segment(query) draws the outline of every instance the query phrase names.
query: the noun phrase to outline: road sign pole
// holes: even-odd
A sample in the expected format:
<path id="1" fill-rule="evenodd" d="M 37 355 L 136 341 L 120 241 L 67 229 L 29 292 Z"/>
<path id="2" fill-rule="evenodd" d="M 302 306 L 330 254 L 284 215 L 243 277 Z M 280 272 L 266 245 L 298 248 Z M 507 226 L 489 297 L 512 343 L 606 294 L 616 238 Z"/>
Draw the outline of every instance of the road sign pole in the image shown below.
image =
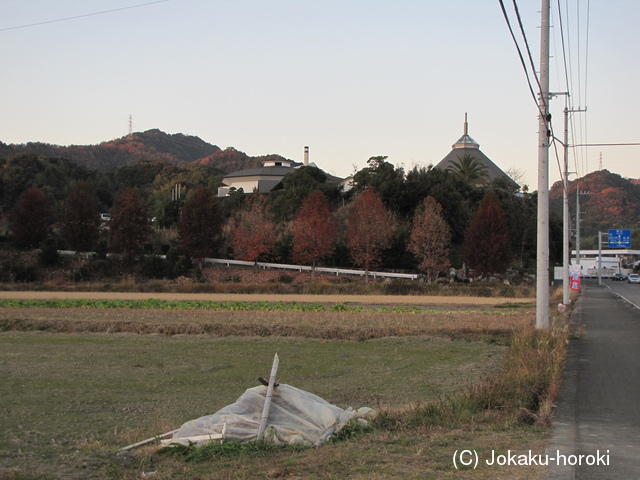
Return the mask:
<path id="1" fill-rule="evenodd" d="M 599 231 L 598 234 L 598 285 L 602 285 L 601 271 L 602 261 L 602 232 Z"/>

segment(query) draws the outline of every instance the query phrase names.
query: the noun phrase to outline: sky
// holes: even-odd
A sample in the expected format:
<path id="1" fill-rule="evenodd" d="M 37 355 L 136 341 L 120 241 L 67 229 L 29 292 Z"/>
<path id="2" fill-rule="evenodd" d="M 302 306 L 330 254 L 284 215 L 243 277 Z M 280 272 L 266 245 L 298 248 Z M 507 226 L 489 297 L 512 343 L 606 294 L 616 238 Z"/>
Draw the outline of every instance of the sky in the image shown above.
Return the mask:
<path id="1" fill-rule="evenodd" d="M 310 160 L 329 173 L 344 177 L 365 166 L 369 157 L 384 155 L 397 167 L 437 165 L 463 133 L 464 115 L 468 114 L 470 136 L 480 144 L 480 149 L 504 171 L 513 172 L 532 190 L 538 189 L 538 110 L 498 0 L 0 0 L 0 141 L 7 143 L 43 142 L 60 145 L 90 145 L 127 136 L 131 117 L 134 132 L 153 129 L 196 136 L 222 148 L 233 147 L 254 156 L 276 153 L 302 162 L 305 144 L 310 147 Z M 638 143 L 640 57 L 636 31 L 640 5 L 637 0 L 552 0 L 550 91 L 560 93 L 570 91 L 569 110 L 588 109 L 571 114 L 569 143 Z M 602 167 L 625 177 L 640 178 L 640 146 L 570 148 L 570 171 L 582 176 Z M 519 0 L 518 8 L 535 66 L 539 68 L 540 0 Z M 554 135 L 563 140 L 563 113 L 567 96 L 558 94 L 551 102 Z M 562 144 L 549 150 L 549 184 L 561 179 Z M 503 1 L 522 48 L 513 2 Z"/>

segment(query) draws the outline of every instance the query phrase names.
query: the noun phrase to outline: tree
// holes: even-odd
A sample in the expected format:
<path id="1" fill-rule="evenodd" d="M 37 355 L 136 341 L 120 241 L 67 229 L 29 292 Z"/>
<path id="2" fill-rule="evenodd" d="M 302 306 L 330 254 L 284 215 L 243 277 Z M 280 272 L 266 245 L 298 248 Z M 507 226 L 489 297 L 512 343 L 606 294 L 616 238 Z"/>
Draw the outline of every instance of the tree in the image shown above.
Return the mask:
<path id="1" fill-rule="evenodd" d="M 309 165 L 294 169 L 293 168 L 291 173 L 287 173 L 282 179 L 281 184 L 282 188 L 274 190 L 269 194 L 269 202 L 275 215 L 278 220 L 291 220 L 304 199 L 314 192 L 318 190 L 322 191 L 329 199 L 336 199 L 339 195 L 339 186 L 334 182 L 330 182 L 326 174 L 320 169 L 314 166 Z"/>
<path id="2" fill-rule="evenodd" d="M 64 207 L 64 211 L 62 217 L 62 222 L 61 233 L 63 238 L 72 250 L 81 251 L 90 251 L 96 243 L 99 237 L 100 219 L 97 198 L 95 192 L 88 183 L 82 181 L 76 183 L 67 197 Z"/>
<path id="3" fill-rule="evenodd" d="M 511 259 L 511 240 L 506 217 L 495 194 L 489 192 L 483 199 L 471 221 L 465 236 L 465 242 L 463 248 L 463 253 L 465 261 L 470 268 L 483 275 L 495 273 L 504 273 L 510 265 Z"/>
<path id="4" fill-rule="evenodd" d="M 378 193 L 384 204 L 395 212 L 403 212 L 405 205 L 405 199 L 404 172 L 403 168 L 395 168 L 394 165 L 385 160 L 389 157 L 383 156 L 376 156 L 368 158 L 368 166 L 357 172 L 354 176 L 354 182 L 356 186 L 356 191 L 364 191 L 370 187 L 374 187 Z"/>
<path id="5" fill-rule="evenodd" d="M 480 184 L 481 185 L 486 183 L 489 177 L 488 174 L 488 167 L 473 155 L 467 154 L 458 158 L 458 161 L 450 165 L 447 169 L 448 170 L 456 174 L 467 183 L 474 185 Z"/>
<path id="6" fill-rule="evenodd" d="M 371 268 L 380 264 L 382 251 L 389 247 L 393 234 L 394 220 L 385 207 L 375 188 L 371 187 L 354 199 L 354 204 L 348 219 L 347 243 L 352 261 L 357 265 L 364 268 L 367 273 Z"/>
<path id="7" fill-rule="evenodd" d="M 235 219 L 235 225 L 232 232 L 232 246 L 235 257 L 242 260 L 255 262 L 274 251 L 275 245 L 277 239 L 276 224 L 265 196 L 258 194 L 253 194 L 250 200 L 245 203 Z"/>
<path id="8" fill-rule="evenodd" d="M 135 189 L 128 189 L 116 202 L 111 211 L 110 229 L 111 243 L 111 251 L 122 254 L 125 262 L 128 263 L 132 261 L 137 253 L 140 251 L 143 244 L 149 237 L 151 233 L 151 228 L 148 208 L 142 201 Z"/>
<path id="9" fill-rule="evenodd" d="M 417 211 L 414 217 L 408 248 L 418 259 L 418 268 L 426 273 L 428 283 L 437 277 L 438 273 L 445 270 L 450 266 L 449 255 L 449 248 L 451 240 L 451 232 L 449 227 L 442 215 L 442 206 L 431 196 L 425 198 L 421 206 Z"/>
<path id="10" fill-rule="evenodd" d="M 35 187 L 28 188 L 19 198 L 18 202 L 11 215 L 10 225 L 13 239 L 16 245 L 21 248 L 33 248 L 38 246 L 49 234 L 51 222 L 51 214 L 48 200 L 46 199 L 39 188 Z"/>
<path id="11" fill-rule="evenodd" d="M 328 200 L 321 191 L 316 191 L 305 199 L 297 213 L 293 225 L 293 261 L 312 264 L 312 275 L 315 275 L 316 263 L 334 253 L 337 234 L 337 224 L 331 212 Z"/>
<path id="12" fill-rule="evenodd" d="M 206 187 L 199 187 L 188 199 L 182 209 L 182 214 L 179 224 L 179 230 L 180 244 L 192 257 L 201 259 L 215 254 L 220 241 L 221 229 L 221 218 L 216 199 L 211 189 Z"/>

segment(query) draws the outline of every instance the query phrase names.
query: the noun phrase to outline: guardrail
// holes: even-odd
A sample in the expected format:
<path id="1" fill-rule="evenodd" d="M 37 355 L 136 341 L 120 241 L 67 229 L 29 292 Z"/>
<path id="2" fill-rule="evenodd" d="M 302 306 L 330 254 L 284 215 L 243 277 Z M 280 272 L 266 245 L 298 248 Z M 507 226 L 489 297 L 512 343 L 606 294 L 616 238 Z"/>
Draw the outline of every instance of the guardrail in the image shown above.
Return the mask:
<path id="1" fill-rule="evenodd" d="M 312 272 L 312 266 L 285 264 L 262 262 L 254 262 L 228 259 L 204 258 L 203 263 L 231 266 L 235 266 L 256 267 L 264 269 L 277 269 L 303 272 L 301 271 Z M 366 276 L 367 272 L 363 270 L 322 267 L 316 267 L 316 272 L 330 274 L 338 276 L 344 275 Z M 418 274 L 412 274 L 385 272 L 369 271 L 368 275 L 374 278 L 396 278 L 416 280 L 420 277 Z M 78 256 L 82 258 L 90 258 L 95 252 L 78 252 L 66 250 L 61 250 L 57 253 L 67 256 Z M 166 255 L 157 255 L 161 258 L 166 258 Z M 108 253 L 108 257 L 115 256 Z"/>
<path id="2" fill-rule="evenodd" d="M 284 264 L 261 262 L 254 262 L 226 259 L 205 258 L 203 263 L 241 266 L 254 266 L 265 269 L 277 269 L 297 271 L 305 271 L 312 272 L 312 266 Z M 363 270 L 334 268 L 322 267 L 316 267 L 316 272 L 333 274 L 337 276 L 342 275 L 351 275 L 364 276 L 368 273 Z M 419 278 L 419 274 L 409 274 L 385 272 L 368 271 L 369 276 L 375 278 L 379 277 L 384 278 L 400 278 L 414 280 Z"/>

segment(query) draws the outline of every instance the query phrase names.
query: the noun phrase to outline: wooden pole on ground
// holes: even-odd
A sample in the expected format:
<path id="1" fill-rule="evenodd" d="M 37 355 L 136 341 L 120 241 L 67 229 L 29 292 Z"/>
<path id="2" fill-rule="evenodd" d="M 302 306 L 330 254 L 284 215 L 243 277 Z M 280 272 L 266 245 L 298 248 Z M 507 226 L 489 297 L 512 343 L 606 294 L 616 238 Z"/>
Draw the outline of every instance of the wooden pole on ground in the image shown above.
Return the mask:
<path id="1" fill-rule="evenodd" d="M 273 390 L 275 384 L 277 371 L 279 364 L 279 358 L 276 352 L 274 359 L 270 376 L 265 399 L 262 415 L 260 426 L 258 432 L 257 440 L 262 440 L 264 436 L 267 421 L 269 413 Z"/>

